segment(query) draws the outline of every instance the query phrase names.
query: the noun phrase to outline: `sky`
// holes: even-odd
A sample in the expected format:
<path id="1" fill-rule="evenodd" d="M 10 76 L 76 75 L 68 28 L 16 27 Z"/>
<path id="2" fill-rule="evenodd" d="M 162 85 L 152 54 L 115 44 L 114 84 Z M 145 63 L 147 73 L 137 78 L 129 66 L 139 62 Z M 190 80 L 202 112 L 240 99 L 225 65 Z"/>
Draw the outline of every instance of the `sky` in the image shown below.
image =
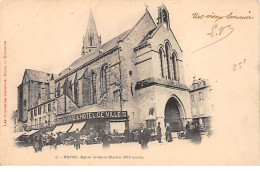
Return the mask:
<path id="1" fill-rule="evenodd" d="M 33 1 L 29 0 L 25 1 L 12 0 L 1 4 L 4 8 L 0 11 L 4 18 L 1 22 L 1 30 L 3 34 L 2 40 L 7 41 L 8 69 L 8 90 L 10 98 L 9 105 L 10 109 L 16 109 L 17 103 L 17 86 L 21 83 L 23 75 L 25 69 L 33 69 L 57 74 L 67 67 L 75 60 L 80 57 L 83 38 L 86 30 L 90 8 L 93 12 L 98 33 L 102 38 L 102 43 L 104 43 L 125 31 L 133 27 L 145 12 L 146 6 L 156 22 L 157 14 L 157 9 L 161 4 L 165 4 L 169 12 L 171 28 L 175 36 L 183 51 L 183 59 L 186 85 L 190 86 L 193 77 L 209 79 L 211 84 L 222 80 L 224 83 L 228 78 L 224 78 L 225 72 L 232 72 L 232 66 L 246 58 L 243 53 L 234 49 L 227 50 L 230 45 L 240 48 L 240 46 L 250 49 L 250 45 L 242 40 L 234 41 L 241 32 L 246 32 L 247 27 L 252 23 L 247 20 L 242 24 L 232 21 L 228 24 L 235 24 L 240 26 L 229 37 L 218 44 L 215 44 L 193 53 L 192 52 L 216 40 L 207 35 L 211 30 L 214 24 L 225 24 L 226 21 L 221 20 L 215 23 L 213 19 L 201 20 L 197 20 L 193 19 L 192 14 L 198 12 L 202 14 L 227 14 L 231 11 L 241 14 L 248 14 L 248 10 L 239 10 L 235 3 L 227 9 L 222 9 L 219 4 L 212 1 L 206 5 L 197 1 L 181 1 L 177 0 L 169 1 L 121 1 L 117 0 L 107 1 L 90 1 L 78 0 L 72 1 L 68 0 L 56 1 L 44 0 Z M 248 37 L 255 39 L 252 35 L 243 36 L 245 40 Z M 245 9 L 250 5 L 244 4 Z M 215 10 L 208 10 L 214 6 Z M 234 59 L 232 61 L 228 60 L 230 58 Z M 247 26 L 243 24 L 247 22 Z"/>

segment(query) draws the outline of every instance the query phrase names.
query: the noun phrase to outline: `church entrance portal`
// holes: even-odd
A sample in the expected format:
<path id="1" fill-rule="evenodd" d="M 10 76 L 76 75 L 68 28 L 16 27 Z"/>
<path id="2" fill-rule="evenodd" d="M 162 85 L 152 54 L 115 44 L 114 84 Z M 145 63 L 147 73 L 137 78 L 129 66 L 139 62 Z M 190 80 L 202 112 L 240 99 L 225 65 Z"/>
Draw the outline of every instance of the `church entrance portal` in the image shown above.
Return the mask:
<path id="1" fill-rule="evenodd" d="M 167 102 L 166 104 L 164 113 L 165 117 L 165 126 L 168 122 L 171 128 L 172 128 L 172 132 L 178 132 L 183 130 L 183 123 L 181 119 L 181 114 L 183 114 L 183 112 L 182 108 L 180 104 L 176 99 L 177 98 L 171 97 Z"/>

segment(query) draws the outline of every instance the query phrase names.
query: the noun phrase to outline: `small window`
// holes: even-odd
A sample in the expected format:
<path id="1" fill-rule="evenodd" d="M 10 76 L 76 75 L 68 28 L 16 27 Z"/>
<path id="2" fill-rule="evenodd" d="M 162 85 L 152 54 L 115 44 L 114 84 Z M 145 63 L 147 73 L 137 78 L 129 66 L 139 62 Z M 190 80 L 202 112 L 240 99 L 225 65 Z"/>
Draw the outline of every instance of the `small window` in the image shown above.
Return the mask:
<path id="1" fill-rule="evenodd" d="M 46 107 L 44 103 L 43 108 L 43 113 L 46 113 Z"/>
<path id="2" fill-rule="evenodd" d="M 194 96 L 195 95 L 191 95 L 191 101 L 194 102 L 195 101 Z"/>
<path id="3" fill-rule="evenodd" d="M 199 92 L 199 96 L 200 100 L 204 100 L 203 93 L 201 92 Z"/>
<path id="4" fill-rule="evenodd" d="M 34 116 L 38 115 L 37 114 L 37 108 L 35 108 L 34 111 Z"/>
<path id="5" fill-rule="evenodd" d="M 38 114 L 41 114 L 41 107 L 39 107 L 38 110 Z"/>
<path id="6" fill-rule="evenodd" d="M 113 101 L 117 103 L 118 102 L 120 101 L 120 90 L 117 90 L 113 92 Z"/>
<path id="7" fill-rule="evenodd" d="M 49 102 L 48 107 L 48 112 L 52 111 L 51 110 L 51 104 Z"/>
<path id="8" fill-rule="evenodd" d="M 150 108 L 149 111 L 149 115 L 154 115 L 154 108 Z"/>

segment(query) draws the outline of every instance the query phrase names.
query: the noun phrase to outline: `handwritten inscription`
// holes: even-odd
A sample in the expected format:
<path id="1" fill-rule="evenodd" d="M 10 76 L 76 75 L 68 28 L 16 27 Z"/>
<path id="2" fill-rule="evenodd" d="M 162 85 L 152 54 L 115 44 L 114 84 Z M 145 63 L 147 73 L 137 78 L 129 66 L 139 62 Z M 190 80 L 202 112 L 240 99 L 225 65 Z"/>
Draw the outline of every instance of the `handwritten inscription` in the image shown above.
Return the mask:
<path id="1" fill-rule="evenodd" d="M 225 19 L 230 20 L 249 20 L 254 19 L 254 17 L 250 15 L 240 15 L 234 14 L 234 12 L 230 12 L 229 14 L 225 15 L 217 15 L 213 12 L 212 14 L 207 14 L 193 13 L 193 15 L 192 13 L 193 19 L 215 19 L 215 23 L 216 22 L 219 20 Z M 252 12 L 250 11 L 248 11 L 249 14 Z"/>
<path id="2" fill-rule="evenodd" d="M 216 24 L 217 21 L 222 20 L 250 20 L 254 19 L 254 16 L 251 15 L 251 11 L 247 11 L 249 12 L 245 15 L 242 15 L 234 13 L 235 12 L 230 12 L 224 15 L 215 14 L 214 12 L 210 14 L 202 14 L 197 12 L 192 14 L 192 18 L 196 20 L 205 20 L 205 19 L 209 20 L 213 19 L 215 23 L 214 25 L 210 27 L 210 31 L 205 34 L 211 37 L 209 38 L 212 39 L 212 42 L 200 48 L 199 48 L 192 52 L 193 53 L 217 43 L 226 38 L 235 30 L 235 26 L 234 28 L 231 24 L 222 25 L 218 24 Z"/>
<path id="3" fill-rule="evenodd" d="M 226 35 L 229 35 L 232 31 L 233 33 L 234 27 L 233 29 L 231 25 L 222 26 L 220 27 L 216 24 L 214 25 L 213 26 L 210 33 L 206 34 L 208 35 L 212 36 L 210 37 L 221 36 L 224 31 L 227 30 L 228 34 Z"/>
<path id="4" fill-rule="evenodd" d="M 234 71 L 238 70 L 242 68 L 242 64 L 244 64 L 245 63 L 247 59 L 244 59 L 243 61 L 237 64 L 234 64 L 233 67 L 233 71 Z"/>
<path id="5" fill-rule="evenodd" d="M 204 46 L 192 52 L 193 53 L 210 46 L 217 43 L 218 42 L 224 39 L 230 35 L 234 30 L 234 29 L 231 25 L 221 26 L 220 27 L 217 24 L 213 25 L 210 32 L 206 34 L 208 35 L 212 38 L 214 37 L 218 39 L 216 40 L 215 40 L 211 43 Z"/>

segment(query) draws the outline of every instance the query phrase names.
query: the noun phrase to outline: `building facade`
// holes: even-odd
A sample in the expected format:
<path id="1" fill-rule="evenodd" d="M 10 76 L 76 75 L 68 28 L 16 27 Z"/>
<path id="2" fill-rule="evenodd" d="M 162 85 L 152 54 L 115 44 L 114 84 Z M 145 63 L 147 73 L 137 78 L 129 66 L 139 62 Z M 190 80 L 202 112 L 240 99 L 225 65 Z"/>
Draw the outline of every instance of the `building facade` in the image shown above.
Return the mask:
<path id="1" fill-rule="evenodd" d="M 36 125 L 40 128 L 39 121 L 56 126 L 68 125 L 69 124 L 76 125 L 83 122 L 85 130 L 99 130 L 109 128 L 138 129 L 141 122 L 153 131 L 159 121 L 163 127 L 168 123 L 172 126 L 172 131 L 181 131 L 187 120 L 192 120 L 189 93 L 189 89 L 185 84 L 182 54 L 182 50 L 175 37 L 171 29 L 170 24 L 169 14 L 166 7 L 163 5 L 158 8 L 158 15 L 156 23 L 147 9 L 144 14 L 133 27 L 114 38 L 103 44 L 97 30 L 92 12 L 90 12 L 88 25 L 85 36 L 83 38 L 82 55 L 69 66 L 57 75 L 51 74 L 49 78 L 43 82 L 38 80 L 35 87 L 27 86 L 26 83 L 36 82 L 29 76 L 18 88 L 18 111 L 21 120 L 26 121 L 28 126 Z M 24 79 L 29 72 L 26 69 Z M 51 107 L 49 112 L 49 103 Z"/>
<path id="2" fill-rule="evenodd" d="M 16 133 L 23 132 L 24 130 L 24 123 L 23 122 L 19 120 L 18 111 L 17 110 L 13 113 L 12 117 L 13 123 L 13 132 Z"/>
<path id="3" fill-rule="evenodd" d="M 190 90 L 191 108 L 193 121 L 194 121 L 201 125 L 202 126 L 206 126 L 207 128 L 211 128 L 211 121 L 213 116 L 214 110 L 214 106 L 213 95 L 214 91 L 208 80 L 204 79 L 195 80 L 197 79 L 194 77 L 192 85 L 190 86 Z"/>

